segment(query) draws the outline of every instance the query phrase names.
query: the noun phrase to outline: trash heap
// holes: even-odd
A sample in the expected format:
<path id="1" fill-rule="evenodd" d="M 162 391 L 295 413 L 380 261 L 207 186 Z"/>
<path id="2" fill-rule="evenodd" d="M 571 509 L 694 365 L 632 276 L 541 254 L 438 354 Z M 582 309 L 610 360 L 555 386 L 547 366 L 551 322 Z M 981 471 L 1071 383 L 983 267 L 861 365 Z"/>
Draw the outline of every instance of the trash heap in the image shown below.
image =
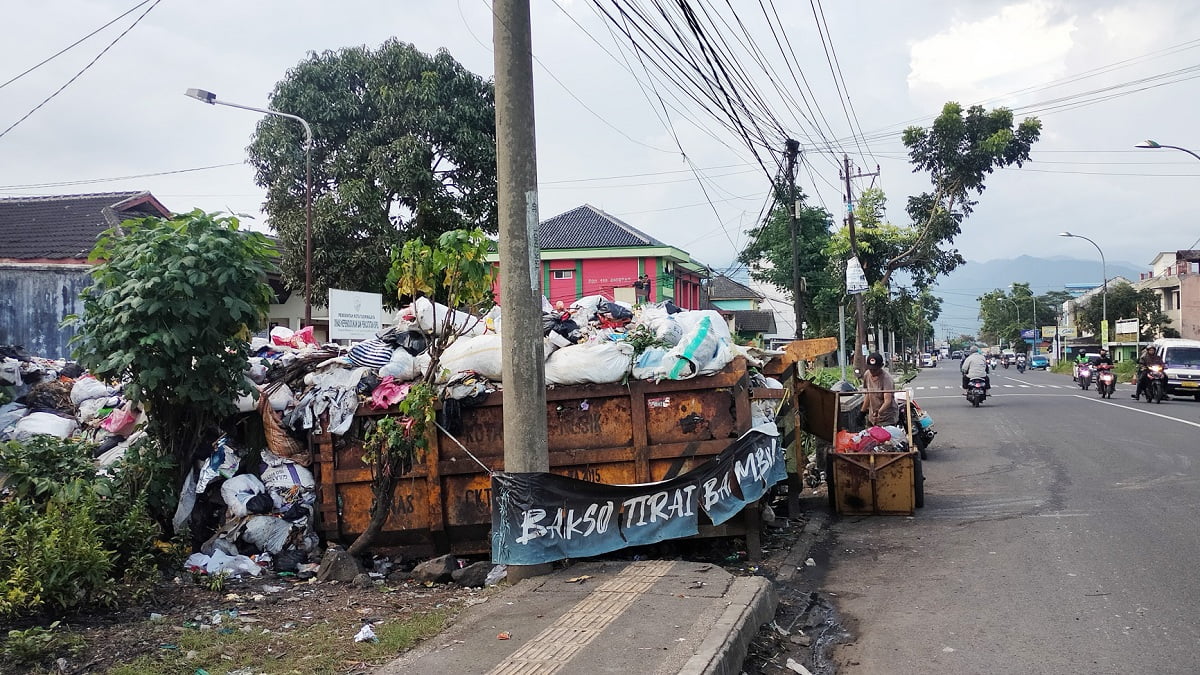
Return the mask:
<path id="1" fill-rule="evenodd" d="M 414 381 L 425 379 L 438 385 L 443 408 L 456 409 L 450 402 L 467 404 L 503 387 L 500 307 L 478 317 L 420 297 L 397 313 L 392 325 L 368 340 L 349 346 L 316 343 L 311 326 L 295 332 L 276 326 L 266 338 L 254 337 L 244 375 L 253 393 L 236 400 L 237 411 L 213 437 L 184 484 L 173 521 L 176 531 L 189 528 L 197 552 L 185 564 L 192 571 L 257 575 L 266 567 L 307 576 L 315 571 L 319 541 L 314 526 L 316 496 L 309 439 L 310 433 L 348 434 L 359 405 L 388 410 L 403 400 Z M 543 298 L 543 332 L 548 386 L 618 383 L 628 379 L 681 380 L 719 372 L 738 354 L 759 367 L 769 355 L 735 345 L 724 318 L 716 311 L 686 311 L 669 302 L 635 307 L 597 295 L 553 306 Z M 100 470 L 117 460 L 140 435 L 145 414 L 122 396 L 120 387 L 97 381 L 76 364 L 37 358 L 16 347 L 0 347 L 0 382 L 17 400 L 0 407 L 0 440 L 24 440 L 39 434 L 97 442 L 96 461 Z M 774 418 L 769 401 L 755 409 L 756 424 Z M 778 382 L 762 377 L 754 386 L 780 387 Z M 449 343 L 435 361 L 433 345 Z"/>
<path id="2" fill-rule="evenodd" d="M 873 426 L 855 433 L 842 430 L 836 433 L 834 447 L 835 452 L 848 453 L 893 452 L 908 452 L 909 448 L 905 431 L 900 426 L 890 425 L 888 426 Z"/>

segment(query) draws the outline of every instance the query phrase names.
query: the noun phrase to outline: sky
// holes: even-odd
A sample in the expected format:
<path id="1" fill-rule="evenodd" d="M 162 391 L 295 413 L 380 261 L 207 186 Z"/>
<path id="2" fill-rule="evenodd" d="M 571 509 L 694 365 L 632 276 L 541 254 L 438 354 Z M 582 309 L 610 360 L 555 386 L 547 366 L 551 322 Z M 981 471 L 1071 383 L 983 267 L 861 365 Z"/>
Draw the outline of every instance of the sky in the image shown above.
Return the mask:
<path id="1" fill-rule="evenodd" d="M 928 189 L 928 176 L 911 172 L 899 134 L 908 124 L 928 124 L 946 101 L 1008 107 L 1043 120 L 1043 134 L 1026 166 L 994 173 L 955 245 L 967 260 L 984 261 L 1021 255 L 1095 257 L 1087 241 L 1055 236 L 1065 229 L 1094 239 L 1110 259 L 1147 267 L 1157 251 L 1190 247 L 1200 235 L 1193 196 L 1200 185 L 1200 160 L 1178 150 L 1138 150 L 1133 145 L 1147 138 L 1200 151 L 1200 130 L 1194 121 L 1200 98 L 1200 6 L 1192 0 L 971 0 L 800 2 L 731 0 L 736 17 L 723 2 L 691 0 L 696 8 L 725 8 L 720 31 L 741 64 L 786 133 L 802 143 L 801 189 L 841 220 L 844 189 L 839 174 L 843 153 L 851 156 L 855 172 L 880 174 L 854 180 L 855 193 L 872 184 L 887 192 L 892 222 L 904 225 L 906 197 Z M 6 37 L 0 44 L 0 197 L 148 189 L 173 211 L 225 211 L 252 216 L 257 229 L 269 227 L 245 152 L 260 114 L 201 103 L 183 95 L 191 87 L 214 91 L 222 101 L 267 108 L 273 85 L 310 52 L 380 44 L 391 36 L 429 52 L 444 48 L 469 69 L 489 79 L 493 72 L 491 4 L 482 0 L 286 0 L 148 0 L 16 0 L 6 5 Z M 590 203 L 718 270 L 745 277 L 734 259 L 762 211 L 783 144 L 755 156 L 731 130 L 656 71 L 599 11 L 628 5 L 624 0 L 532 0 L 539 199 L 542 219 Z M 39 67 L 44 60 L 116 18 L 112 24 Z"/>

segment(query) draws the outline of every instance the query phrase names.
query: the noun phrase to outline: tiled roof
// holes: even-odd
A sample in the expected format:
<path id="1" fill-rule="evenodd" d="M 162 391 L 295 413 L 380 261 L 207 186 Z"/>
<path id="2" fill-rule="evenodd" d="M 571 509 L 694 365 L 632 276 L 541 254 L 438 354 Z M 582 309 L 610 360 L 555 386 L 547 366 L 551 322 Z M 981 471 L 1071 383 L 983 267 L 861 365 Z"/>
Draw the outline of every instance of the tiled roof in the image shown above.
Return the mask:
<path id="1" fill-rule="evenodd" d="M 710 280 L 708 290 L 708 298 L 718 300 L 727 300 L 740 299 L 761 300 L 764 296 L 750 288 L 723 275 L 717 275 Z"/>
<path id="2" fill-rule="evenodd" d="M 539 245 L 542 250 L 625 247 L 654 246 L 667 246 L 662 242 L 653 238 L 615 217 L 589 205 L 584 205 L 542 221 L 537 232 Z"/>
<path id="3" fill-rule="evenodd" d="M 0 259 L 34 260 L 39 259 L 63 260 L 87 258 L 101 232 L 126 219 L 148 216 L 170 216 L 169 212 L 147 191 L 131 191 L 54 196 L 0 198 Z"/>
<path id="4" fill-rule="evenodd" d="M 733 310 L 735 331 L 743 332 L 773 333 L 777 331 L 773 311 L 767 310 Z"/>

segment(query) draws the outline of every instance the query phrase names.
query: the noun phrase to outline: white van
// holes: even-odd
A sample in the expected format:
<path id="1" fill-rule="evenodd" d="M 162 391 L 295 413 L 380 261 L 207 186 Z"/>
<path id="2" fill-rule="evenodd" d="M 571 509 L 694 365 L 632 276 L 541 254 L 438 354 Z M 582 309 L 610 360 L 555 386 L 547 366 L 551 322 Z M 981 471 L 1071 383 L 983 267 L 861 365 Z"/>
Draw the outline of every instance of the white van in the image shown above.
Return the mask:
<path id="1" fill-rule="evenodd" d="M 1167 394 L 1177 396 L 1192 396 L 1200 402 L 1200 341 L 1184 339 L 1159 338 L 1153 344 L 1164 361 L 1167 378 Z"/>

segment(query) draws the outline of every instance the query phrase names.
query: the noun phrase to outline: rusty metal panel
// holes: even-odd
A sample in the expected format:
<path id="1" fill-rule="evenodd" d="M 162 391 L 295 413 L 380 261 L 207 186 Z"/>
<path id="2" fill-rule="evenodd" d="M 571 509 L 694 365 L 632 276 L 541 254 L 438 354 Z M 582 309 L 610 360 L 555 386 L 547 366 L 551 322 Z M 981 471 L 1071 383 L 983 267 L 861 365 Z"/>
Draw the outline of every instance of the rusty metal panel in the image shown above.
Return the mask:
<path id="1" fill-rule="evenodd" d="M 914 476 L 914 452 L 900 453 L 832 453 L 833 463 L 833 474 L 831 481 L 837 512 L 843 515 L 912 515 L 915 507 Z"/>
<path id="2" fill-rule="evenodd" d="M 633 434 L 629 399 L 628 395 L 621 397 L 611 397 L 595 399 L 571 399 L 549 402 L 547 406 L 547 417 L 550 448 L 580 448 L 631 447 Z"/>
<path id="3" fill-rule="evenodd" d="M 736 435 L 736 421 L 734 417 L 734 399 L 732 390 L 728 389 L 683 391 L 646 397 L 648 441 L 650 445 L 669 443 L 728 438 Z"/>
<path id="4" fill-rule="evenodd" d="M 391 513 L 385 523 L 382 532 L 428 529 L 430 525 L 427 504 L 428 499 L 427 482 L 422 479 L 404 479 L 397 486 Z M 343 536 L 352 536 L 364 531 L 370 519 L 370 510 L 372 499 L 371 483 L 350 483 L 339 485 L 336 491 L 341 515 L 339 529 L 334 522 L 333 530 L 340 530 Z"/>

